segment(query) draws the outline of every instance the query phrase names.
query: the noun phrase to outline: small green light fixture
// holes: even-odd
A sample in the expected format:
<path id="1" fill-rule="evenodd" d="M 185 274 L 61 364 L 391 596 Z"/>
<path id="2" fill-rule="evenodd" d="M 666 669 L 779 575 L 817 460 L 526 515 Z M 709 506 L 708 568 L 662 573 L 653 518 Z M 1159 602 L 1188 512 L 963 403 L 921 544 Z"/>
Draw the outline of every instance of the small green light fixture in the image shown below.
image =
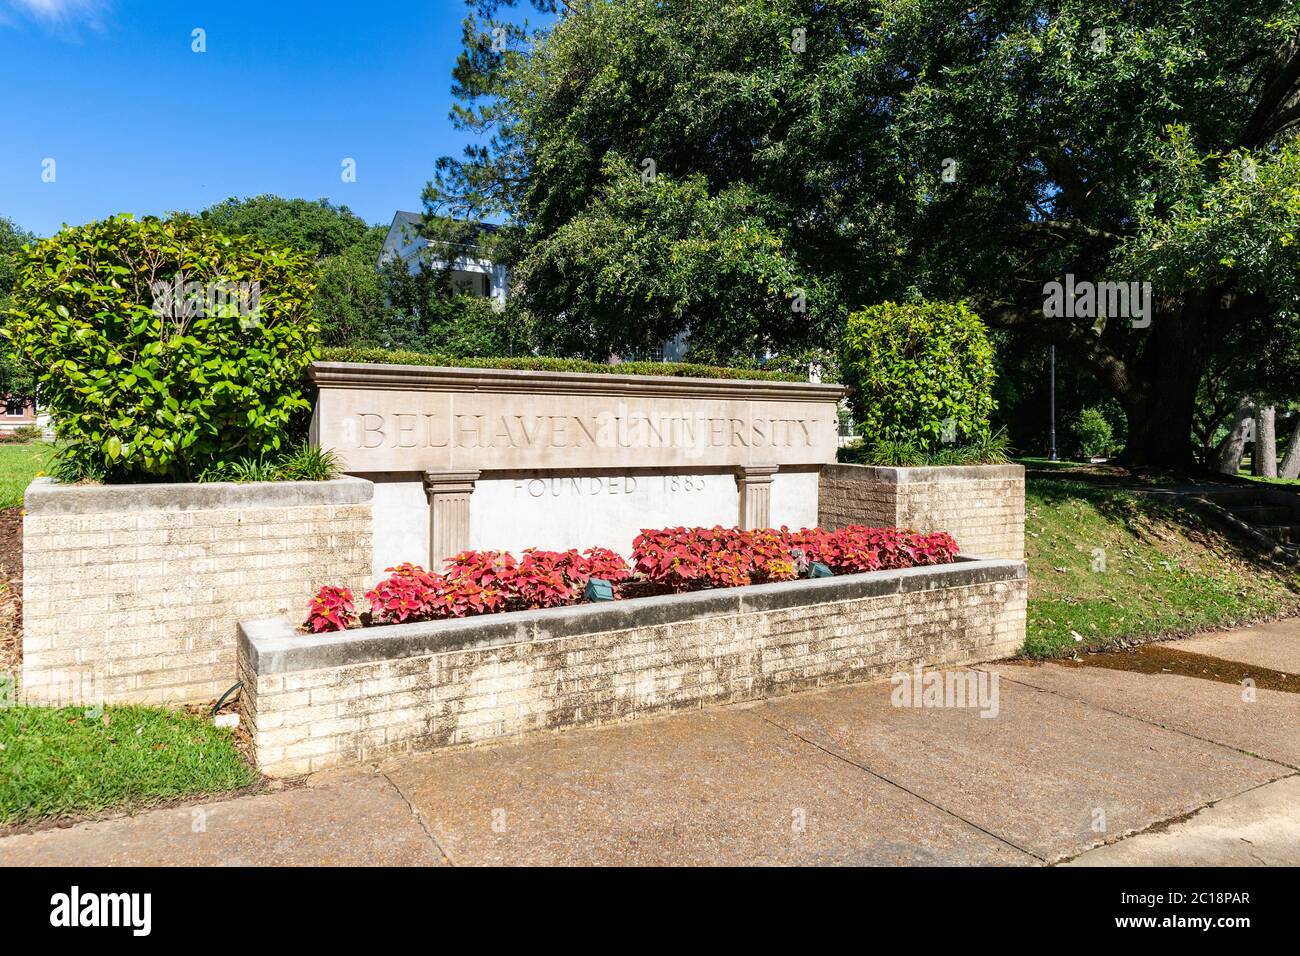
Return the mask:
<path id="1" fill-rule="evenodd" d="M 606 580 L 593 577 L 589 579 L 583 593 L 583 600 L 588 601 L 609 601 L 614 600 L 614 596 L 612 584 Z"/>
<path id="2" fill-rule="evenodd" d="M 821 578 L 834 576 L 829 566 L 821 562 L 812 562 L 809 566 L 807 573 L 807 578 Z"/>

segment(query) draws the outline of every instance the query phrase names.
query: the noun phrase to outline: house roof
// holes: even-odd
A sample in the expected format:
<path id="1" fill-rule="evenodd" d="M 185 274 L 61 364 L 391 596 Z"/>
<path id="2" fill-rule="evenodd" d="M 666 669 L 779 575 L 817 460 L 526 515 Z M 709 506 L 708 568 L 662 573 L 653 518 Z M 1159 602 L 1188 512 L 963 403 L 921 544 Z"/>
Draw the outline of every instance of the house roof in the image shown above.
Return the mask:
<path id="1" fill-rule="evenodd" d="M 423 213 L 399 210 L 395 213 L 395 219 L 418 228 L 423 224 Z M 474 226 L 476 232 L 496 232 L 501 226 L 491 223 L 476 223 Z"/>
<path id="2" fill-rule="evenodd" d="M 396 253 L 398 248 L 409 243 L 412 249 L 401 258 L 408 259 L 427 243 L 421 233 L 423 215 L 417 212 L 397 210 L 383 246 L 376 261 L 376 268 L 382 267 L 388 257 Z M 473 223 L 472 228 L 475 237 L 501 229 L 499 225 L 491 223 Z M 468 249 L 481 249 L 479 244 L 471 241 L 461 248 Z"/>

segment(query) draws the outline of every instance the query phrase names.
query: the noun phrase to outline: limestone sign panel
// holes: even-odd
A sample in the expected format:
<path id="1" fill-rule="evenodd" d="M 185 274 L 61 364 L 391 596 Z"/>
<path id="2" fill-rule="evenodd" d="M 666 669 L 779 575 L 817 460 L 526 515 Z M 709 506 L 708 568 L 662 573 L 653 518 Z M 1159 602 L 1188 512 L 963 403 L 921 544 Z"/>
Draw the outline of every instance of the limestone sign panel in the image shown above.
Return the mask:
<path id="1" fill-rule="evenodd" d="M 317 363 L 312 376 L 320 390 L 313 422 L 313 440 L 338 455 L 349 473 L 392 471 L 486 471 L 648 468 L 684 469 L 762 464 L 809 465 L 834 462 L 837 445 L 837 403 L 843 389 L 833 385 L 594 374 Z"/>
<path id="2" fill-rule="evenodd" d="M 506 550 L 600 546 L 626 552 L 639 528 L 684 524 L 762 526 L 787 523 L 797 527 L 816 523 L 817 470 L 836 459 L 839 385 L 334 363 L 318 363 L 311 374 L 319 390 L 312 426 L 313 441 L 338 455 L 346 472 L 374 480 L 374 575 L 407 560 L 439 569 L 446 558 L 465 549 Z"/>

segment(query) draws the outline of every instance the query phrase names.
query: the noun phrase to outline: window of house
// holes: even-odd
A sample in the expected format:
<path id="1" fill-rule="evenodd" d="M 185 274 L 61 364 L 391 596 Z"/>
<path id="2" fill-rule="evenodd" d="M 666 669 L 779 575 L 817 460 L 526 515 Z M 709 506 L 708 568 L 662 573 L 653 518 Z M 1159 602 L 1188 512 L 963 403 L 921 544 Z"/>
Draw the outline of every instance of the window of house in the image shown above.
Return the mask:
<path id="1" fill-rule="evenodd" d="M 621 356 L 624 361 L 648 362 L 661 362 L 665 361 L 664 350 L 663 345 L 644 348 L 633 348 Z"/>

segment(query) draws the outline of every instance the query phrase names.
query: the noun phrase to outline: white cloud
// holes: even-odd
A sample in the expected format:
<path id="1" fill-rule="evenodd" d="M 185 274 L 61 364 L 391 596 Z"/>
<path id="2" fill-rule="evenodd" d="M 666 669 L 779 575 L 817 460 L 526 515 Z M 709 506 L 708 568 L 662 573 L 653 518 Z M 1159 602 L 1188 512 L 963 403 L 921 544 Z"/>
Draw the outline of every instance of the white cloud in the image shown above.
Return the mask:
<path id="1" fill-rule="evenodd" d="M 99 30 L 103 25 L 103 16 L 108 6 L 108 0 L 0 0 L 0 24 L 14 26 L 19 18 L 12 14 L 19 14 L 24 18 L 60 32 L 66 32 L 84 26 Z"/>

